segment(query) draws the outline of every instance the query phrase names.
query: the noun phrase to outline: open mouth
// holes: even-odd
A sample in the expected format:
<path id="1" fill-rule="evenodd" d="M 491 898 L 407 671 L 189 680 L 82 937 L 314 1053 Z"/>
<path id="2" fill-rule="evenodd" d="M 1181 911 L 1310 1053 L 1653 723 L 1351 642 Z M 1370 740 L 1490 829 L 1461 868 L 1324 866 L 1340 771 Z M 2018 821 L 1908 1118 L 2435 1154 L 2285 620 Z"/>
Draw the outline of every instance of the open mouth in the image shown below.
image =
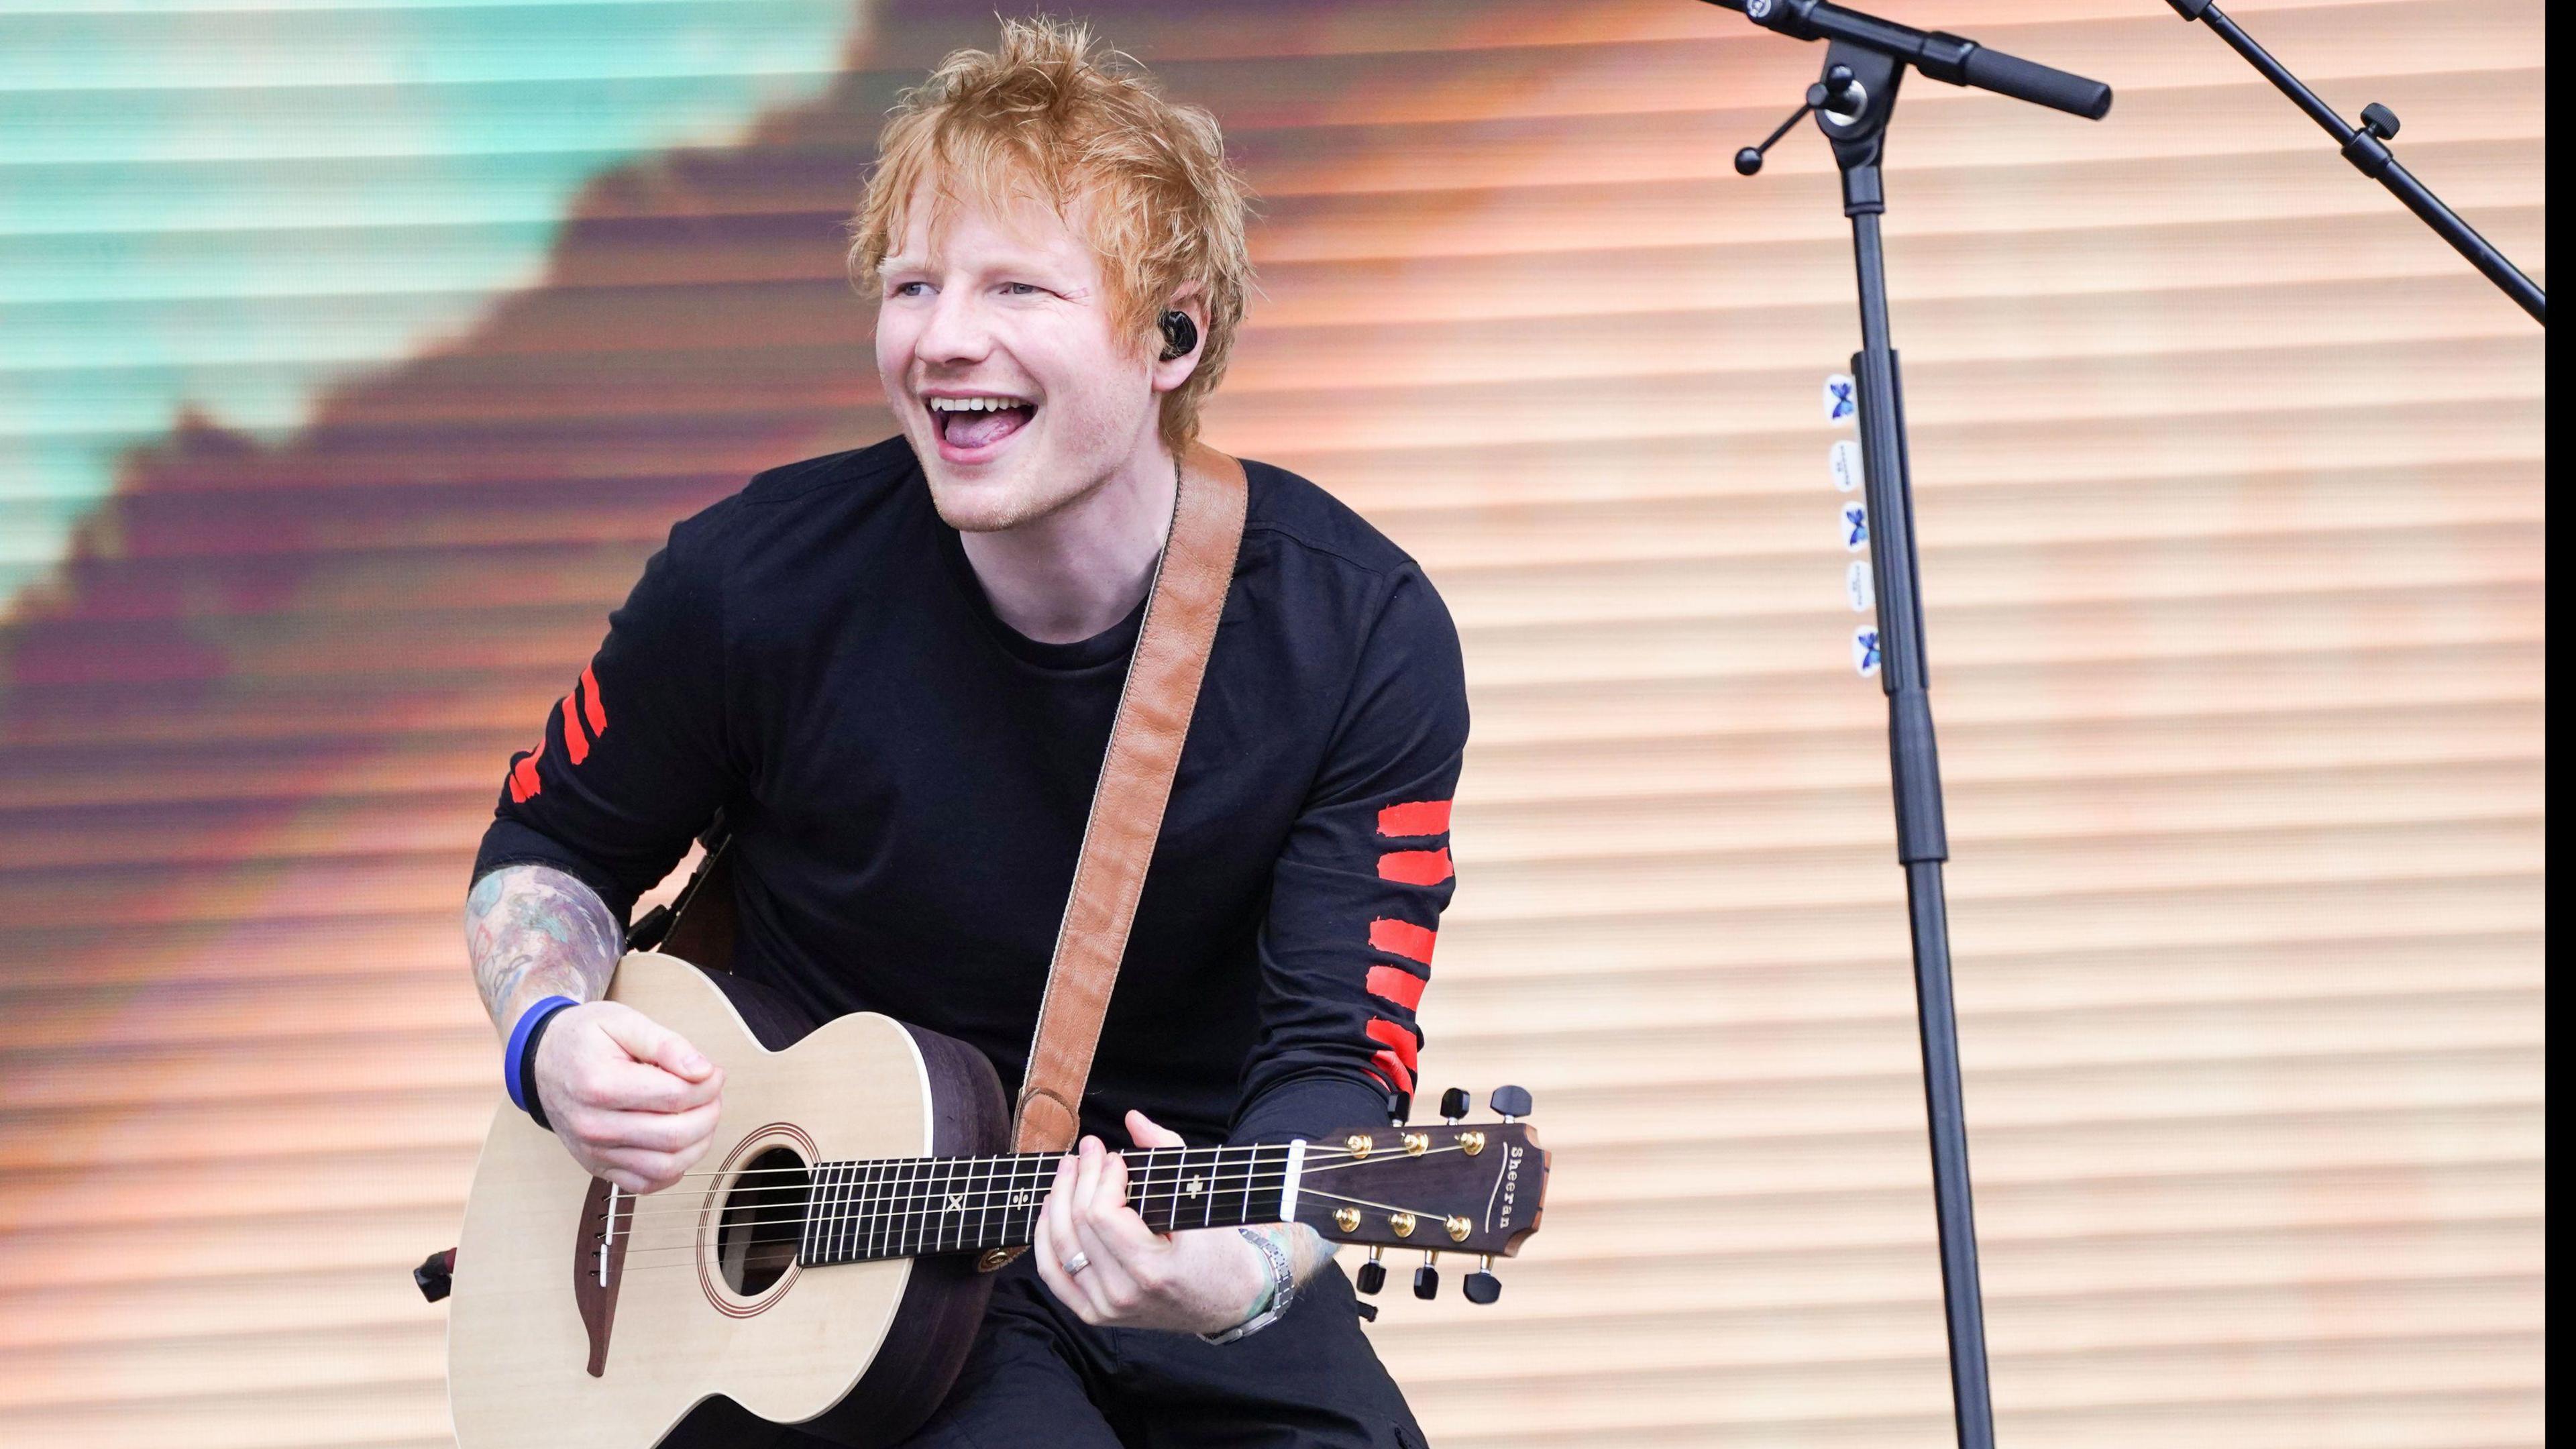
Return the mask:
<path id="1" fill-rule="evenodd" d="M 1036 404 L 1010 395 L 970 395 L 966 396 L 933 396 L 925 399 L 943 450 L 956 461 L 971 461 L 989 452 L 1023 428 L 1033 416 Z"/>

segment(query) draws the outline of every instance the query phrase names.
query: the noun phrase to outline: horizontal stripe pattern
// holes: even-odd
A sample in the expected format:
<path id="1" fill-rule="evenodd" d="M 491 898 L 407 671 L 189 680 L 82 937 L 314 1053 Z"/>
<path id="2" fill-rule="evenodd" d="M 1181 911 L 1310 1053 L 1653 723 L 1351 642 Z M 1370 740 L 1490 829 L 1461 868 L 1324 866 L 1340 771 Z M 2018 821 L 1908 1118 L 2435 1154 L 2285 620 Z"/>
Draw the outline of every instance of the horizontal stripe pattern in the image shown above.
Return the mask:
<path id="1" fill-rule="evenodd" d="M 453 1236 L 498 1048 L 461 975 L 456 896 L 501 763 L 539 789 L 525 729 L 560 698 L 567 741 L 610 725 L 593 681 L 564 681 L 671 522 L 769 465 L 886 434 L 835 230 L 892 93 L 990 18 L 896 4 L 869 10 L 846 77 L 814 74 L 762 125 L 633 165 L 523 99 L 506 134 L 412 146 L 393 121 L 445 100 L 555 96 L 566 115 L 651 109 L 659 79 L 599 76 L 668 44 L 643 6 L 443 11 L 491 45 L 406 76 L 376 14 L 330 13 L 335 85 L 286 84 L 285 12 L 196 5 L 165 56 L 61 73 L 30 38 L 170 19 L 1 15 L 0 116 L 47 117 L 0 166 L 0 383 L 55 400 L 0 420 L 0 451 L 140 438 L 99 508 L 39 475 L 0 498 L 0 537 L 89 509 L 82 546 L 0 639 L 0 919 L 11 923 L 0 1008 L 0 1443 L 97 1446 L 445 1443 L 443 1320 L 398 1275 Z M 2111 81 L 2120 102 L 2097 126 L 1916 80 L 1889 157 L 1889 241 L 1952 838 L 1951 905 L 2001 1440 L 2012 1444 L 2539 1445 L 2545 1414 L 2545 351 L 2538 333 L 2199 26 L 2113 0 L 1884 0 L 1884 13 Z M 1370 922 L 1367 991 L 1438 1039 L 1417 1083 L 1391 1019 L 1374 1066 L 1406 1088 L 1526 1084 L 1556 1163 L 1547 1220 L 1492 1309 L 1395 1297 L 1369 1332 L 1442 1446 L 1916 1444 L 1950 1426 L 1900 878 L 1891 858 L 1881 697 L 1854 676 L 1818 385 L 1855 347 L 1847 235 L 1819 138 L 1795 132 L 1754 180 L 1726 164 L 1791 106 L 1822 57 L 1706 5 L 1336 5 L 1289 28 L 1221 6 L 1122 6 L 1099 23 L 1222 122 L 1263 203 L 1260 295 L 1207 435 L 1323 481 L 1421 559 L 1462 627 L 1476 724 L 1454 820 L 1472 866 L 1439 926 Z M 2545 23 L 2532 2 L 2246 4 L 2229 11 L 2345 110 L 2380 99 L 2405 117 L 2399 156 L 2518 261 L 2545 256 Z M 1433 853 L 1451 822 L 1401 800 L 1379 817 L 1387 853 Z M 219 418 L 165 430 L 147 409 L 221 371 Z M 111 133 L 178 81 L 196 123 Z M 100 259 L 142 245 L 193 259 L 143 276 Z M 148 319 L 169 355 L 138 360 L 118 320 Z M 650 31 L 643 47 L 569 44 L 596 25 Z M 383 336 L 431 338 L 388 367 Z M 336 378 L 308 410 L 285 384 Z"/>

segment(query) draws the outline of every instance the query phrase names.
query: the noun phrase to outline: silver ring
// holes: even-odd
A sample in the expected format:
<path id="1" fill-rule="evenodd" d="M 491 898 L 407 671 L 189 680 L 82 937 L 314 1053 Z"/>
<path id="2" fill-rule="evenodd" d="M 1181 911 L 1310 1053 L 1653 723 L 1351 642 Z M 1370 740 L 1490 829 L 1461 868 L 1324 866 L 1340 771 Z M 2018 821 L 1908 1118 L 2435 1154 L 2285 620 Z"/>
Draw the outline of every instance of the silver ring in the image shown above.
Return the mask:
<path id="1" fill-rule="evenodd" d="M 1085 1252 L 1078 1251 L 1071 1257 L 1063 1261 L 1062 1266 L 1068 1276 L 1077 1276 L 1092 1265 Z"/>

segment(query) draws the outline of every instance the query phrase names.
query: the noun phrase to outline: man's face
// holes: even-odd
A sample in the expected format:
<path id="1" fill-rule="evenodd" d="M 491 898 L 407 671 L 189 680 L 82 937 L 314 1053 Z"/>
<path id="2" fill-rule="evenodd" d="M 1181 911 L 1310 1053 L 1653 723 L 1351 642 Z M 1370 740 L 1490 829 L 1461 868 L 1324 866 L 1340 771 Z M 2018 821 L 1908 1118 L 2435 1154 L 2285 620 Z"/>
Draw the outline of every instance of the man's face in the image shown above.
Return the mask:
<path id="1" fill-rule="evenodd" d="M 1046 515 L 1087 494 L 1153 447 L 1159 414 L 1155 361 L 1134 340 L 1114 335 L 1101 264 L 1089 246 L 1050 207 L 1026 200 L 999 214 L 964 198 L 951 203 L 933 238 L 933 198 L 926 185 L 911 198 L 905 235 L 883 265 L 875 350 L 887 399 L 921 459 L 937 508 L 949 525 L 970 532 L 1005 529 Z"/>

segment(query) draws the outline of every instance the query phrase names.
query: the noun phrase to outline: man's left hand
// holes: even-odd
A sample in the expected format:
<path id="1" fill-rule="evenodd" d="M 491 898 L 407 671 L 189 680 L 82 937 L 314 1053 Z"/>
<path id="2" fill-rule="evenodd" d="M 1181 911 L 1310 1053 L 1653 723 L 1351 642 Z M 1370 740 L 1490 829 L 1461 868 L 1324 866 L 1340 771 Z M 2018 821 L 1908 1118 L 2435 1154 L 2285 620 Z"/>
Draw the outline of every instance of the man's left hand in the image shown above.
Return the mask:
<path id="1" fill-rule="evenodd" d="M 1084 1137 L 1062 1160 L 1040 1214 L 1032 1247 L 1043 1282 L 1088 1324 L 1217 1334 L 1244 1321 L 1270 1288 L 1270 1272 L 1260 1251 L 1231 1227 L 1157 1234 L 1126 1203 L 1127 1175 L 1123 1158 L 1094 1137 Z M 1181 1147 L 1182 1138 L 1132 1110 L 1125 1123 L 1139 1148 Z M 1068 1262 L 1084 1264 L 1080 1272 L 1068 1272 Z"/>

